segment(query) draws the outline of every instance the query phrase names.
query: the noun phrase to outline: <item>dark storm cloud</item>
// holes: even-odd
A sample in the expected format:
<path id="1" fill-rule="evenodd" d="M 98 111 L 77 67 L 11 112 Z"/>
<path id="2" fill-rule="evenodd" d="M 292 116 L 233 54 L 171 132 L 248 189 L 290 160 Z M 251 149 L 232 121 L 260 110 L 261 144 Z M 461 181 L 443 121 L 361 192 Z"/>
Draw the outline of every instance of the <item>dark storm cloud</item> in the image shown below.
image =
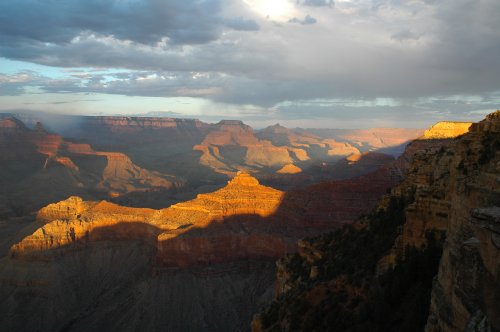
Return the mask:
<path id="1" fill-rule="evenodd" d="M 60 44 L 69 42 L 82 32 L 93 32 L 100 35 L 111 35 L 118 39 L 129 40 L 143 44 L 153 44 L 166 37 L 173 43 L 184 44 L 205 43 L 215 39 L 219 36 L 221 28 L 225 23 L 220 14 L 221 10 L 221 0 L 147 0 L 143 1 L 125 0 L 56 0 L 52 1 L 32 0 L 2 0 L 0 4 L 0 30 L 4 43 L 13 44 L 23 41 L 34 41 Z M 256 25 L 242 19 L 228 24 L 240 29 L 256 29 Z"/>

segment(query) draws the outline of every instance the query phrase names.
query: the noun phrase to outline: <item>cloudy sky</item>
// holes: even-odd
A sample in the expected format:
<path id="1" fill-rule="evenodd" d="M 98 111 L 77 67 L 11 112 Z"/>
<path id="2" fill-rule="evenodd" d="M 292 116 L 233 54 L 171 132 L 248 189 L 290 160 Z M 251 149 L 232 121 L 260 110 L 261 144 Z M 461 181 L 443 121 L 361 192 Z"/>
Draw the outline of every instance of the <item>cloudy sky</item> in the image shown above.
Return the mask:
<path id="1" fill-rule="evenodd" d="M 278 122 L 293 127 L 363 127 L 386 126 L 423 127 L 443 119 L 462 120 L 479 120 L 487 113 L 500 108 L 500 0 L 171 0 L 1 0 L 0 5 L 0 111 L 29 110 L 76 114 L 170 114 L 175 117 L 194 117 L 209 121 L 237 118 L 258 127 Z"/>

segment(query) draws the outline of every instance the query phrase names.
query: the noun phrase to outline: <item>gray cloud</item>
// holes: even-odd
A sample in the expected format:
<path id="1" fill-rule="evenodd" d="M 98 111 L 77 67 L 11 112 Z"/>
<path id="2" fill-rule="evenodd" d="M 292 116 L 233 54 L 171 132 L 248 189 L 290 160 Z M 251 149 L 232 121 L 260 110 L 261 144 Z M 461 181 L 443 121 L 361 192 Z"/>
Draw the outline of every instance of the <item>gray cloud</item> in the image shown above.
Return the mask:
<path id="1" fill-rule="evenodd" d="M 391 36 L 391 38 L 397 41 L 402 42 L 410 40 L 418 40 L 420 39 L 420 35 L 407 29 L 405 29 L 400 31 L 399 31 Z"/>
<path id="2" fill-rule="evenodd" d="M 125 0 L 52 1 L 18 0 L 0 1 L 0 56 L 54 67 L 76 67 L 119 68 L 125 71 L 108 76 L 87 69 L 57 79 L 26 72 L 0 76 L 0 95 L 20 95 L 26 87 L 39 88 L 46 92 L 90 92 L 144 96 L 192 96 L 232 105 L 254 105 L 267 109 L 283 102 L 312 99 L 371 99 L 383 97 L 415 101 L 422 98 L 470 95 L 486 96 L 500 89 L 500 29 L 500 2 L 495 0 L 475 1 L 471 0 L 411 1 L 378 0 L 368 4 L 362 1 L 336 2 L 334 10 L 325 10 L 325 6 L 334 6 L 333 1 L 307 0 L 291 3 L 293 10 L 280 23 L 271 22 L 247 5 L 231 0 Z M 301 104 L 302 113 L 312 112 L 317 115 L 336 111 L 332 108 L 320 108 L 307 104 Z M 453 105 L 433 102 L 432 109 L 447 112 Z M 457 111 L 464 114 L 476 110 L 463 108 L 456 106 Z M 424 111 L 426 107 L 421 106 L 410 109 Z M 494 100 L 485 108 L 492 107 L 499 99 Z"/>
<path id="3" fill-rule="evenodd" d="M 289 20 L 288 23 L 297 23 L 303 25 L 309 25 L 317 23 L 317 20 L 309 15 L 307 15 L 304 17 L 305 18 L 301 20 L 295 17 Z"/>
<path id="4" fill-rule="evenodd" d="M 332 7 L 334 6 L 334 1 L 332 0 L 301 0 L 303 1 L 298 0 L 297 3 L 300 4 L 307 6 L 317 7 L 321 7 L 325 6 Z"/>
<path id="5" fill-rule="evenodd" d="M 35 41 L 60 44 L 69 42 L 83 32 L 91 32 L 101 35 L 112 36 L 122 40 L 129 40 L 143 44 L 153 44 L 165 38 L 175 44 L 190 44 L 205 43 L 219 38 L 222 26 L 227 26 L 240 30 L 256 30 L 258 27 L 254 21 L 237 18 L 233 19 L 221 17 L 222 0 L 148 0 L 138 1 L 128 0 L 124 1 L 116 0 L 84 0 L 47 1 L 29 0 L 5 0 L 0 3 L 0 31 L 4 40 L 9 44 L 16 44 L 22 41 Z"/>
<path id="6" fill-rule="evenodd" d="M 245 19 L 241 17 L 237 17 L 239 18 L 227 19 L 225 20 L 226 26 L 227 26 L 235 30 L 242 31 L 256 31 L 260 28 L 258 24 L 255 20 Z"/>

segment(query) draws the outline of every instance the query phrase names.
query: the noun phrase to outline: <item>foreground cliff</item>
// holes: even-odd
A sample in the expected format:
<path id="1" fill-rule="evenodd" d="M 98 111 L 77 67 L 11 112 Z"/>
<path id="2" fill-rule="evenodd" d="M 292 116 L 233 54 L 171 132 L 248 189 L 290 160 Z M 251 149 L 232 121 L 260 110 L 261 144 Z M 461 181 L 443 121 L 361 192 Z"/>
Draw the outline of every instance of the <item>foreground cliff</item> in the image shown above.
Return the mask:
<path id="1" fill-rule="evenodd" d="M 426 327 L 427 331 L 486 330 L 490 328 L 495 331 L 500 331 L 500 227 L 500 111 L 491 114 L 483 121 L 472 126 L 469 133 L 454 145 L 455 155 L 450 162 L 450 179 L 446 187 L 452 192 L 450 199 L 450 212 L 447 219 L 447 238 L 437 277 L 433 286 L 432 298 L 429 318 Z"/>
<path id="2" fill-rule="evenodd" d="M 405 180 L 386 197 L 372 214 L 354 224 L 330 234 L 300 241 L 298 253 L 280 260 L 278 264 L 276 299 L 263 313 L 255 317 L 252 326 L 254 331 L 336 330 L 407 331 L 500 331 L 500 252 L 498 227 L 500 203 L 500 111 L 496 111 L 479 124 L 441 123 L 425 133 L 420 142 L 411 143 L 399 164 L 406 174 Z"/>

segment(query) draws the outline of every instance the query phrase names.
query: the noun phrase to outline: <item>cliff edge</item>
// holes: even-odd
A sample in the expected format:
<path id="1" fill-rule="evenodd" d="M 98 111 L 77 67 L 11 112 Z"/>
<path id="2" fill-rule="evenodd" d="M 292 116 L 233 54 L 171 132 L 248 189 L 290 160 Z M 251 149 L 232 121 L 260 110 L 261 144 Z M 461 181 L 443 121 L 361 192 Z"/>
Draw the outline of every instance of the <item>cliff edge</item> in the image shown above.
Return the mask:
<path id="1" fill-rule="evenodd" d="M 296 254 L 287 256 L 278 262 L 276 298 L 266 310 L 255 317 L 252 323 L 252 331 L 332 330 L 429 331 L 500 331 L 500 269 L 499 223 L 500 216 L 500 110 L 487 116 L 485 120 L 475 124 L 448 122 L 439 123 L 426 132 L 421 139 L 410 144 L 399 162 L 404 165 L 405 179 L 386 196 L 372 213 L 353 224 L 328 234 L 301 240 Z"/>

